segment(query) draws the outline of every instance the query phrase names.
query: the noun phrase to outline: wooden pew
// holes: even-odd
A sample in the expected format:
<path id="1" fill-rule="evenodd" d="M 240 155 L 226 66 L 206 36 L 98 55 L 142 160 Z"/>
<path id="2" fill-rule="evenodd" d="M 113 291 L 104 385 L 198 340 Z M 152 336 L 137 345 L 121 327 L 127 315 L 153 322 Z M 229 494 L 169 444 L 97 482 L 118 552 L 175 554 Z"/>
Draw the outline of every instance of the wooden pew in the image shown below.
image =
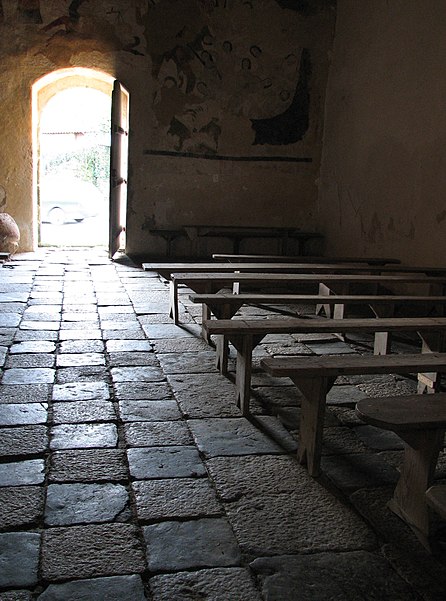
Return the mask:
<path id="1" fill-rule="evenodd" d="M 187 272 L 171 273 L 170 286 L 170 304 L 169 313 L 175 323 L 179 324 L 178 293 L 179 286 L 184 285 L 197 293 L 214 293 L 225 287 L 232 286 L 236 283 L 244 287 L 271 288 L 276 289 L 280 286 L 289 287 L 312 287 L 317 294 L 320 284 L 325 285 L 338 294 L 348 294 L 352 284 L 371 284 L 375 295 L 379 286 L 397 286 L 403 284 L 415 284 L 429 286 L 429 294 L 443 295 L 446 279 L 445 275 L 433 276 L 416 273 L 410 273 L 402 275 L 389 274 L 377 275 L 352 273 L 346 274 L 321 273 L 317 274 L 297 273 L 230 273 L 214 271 L 202 273 Z M 203 321 L 210 317 L 207 308 L 203 313 Z"/>
<path id="2" fill-rule="evenodd" d="M 429 353 L 425 354 L 403 354 L 383 356 L 369 355 L 315 356 L 268 358 L 261 360 L 261 366 L 270 376 L 290 378 L 302 394 L 298 452 L 299 463 L 306 464 L 310 475 L 317 476 L 320 472 L 320 465 L 326 400 L 326 396 L 338 376 L 353 375 L 404 373 L 417 373 L 424 370 L 446 371 L 446 353 Z M 415 395 L 422 403 L 425 398 L 435 397 L 438 395 Z M 376 402 L 376 398 L 370 399 L 370 403 Z"/>
<path id="3" fill-rule="evenodd" d="M 404 442 L 404 459 L 399 479 L 388 507 L 408 524 L 425 547 L 429 550 L 433 550 L 429 505 L 446 519 L 446 486 L 431 486 L 440 450 L 443 448 L 446 423 L 446 393 L 427 396 L 414 395 L 382 398 L 365 399 L 358 402 L 356 406 L 356 413 L 361 420 L 376 427 L 395 432 Z"/>
<path id="4" fill-rule="evenodd" d="M 290 240 L 296 241 L 298 245 L 298 255 L 305 255 L 306 251 L 307 243 L 313 240 L 321 240 L 325 237 L 320 232 L 305 232 L 295 227 L 253 226 L 246 226 L 240 225 L 236 226 L 200 225 L 183 225 L 183 229 L 187 234 L 189 238 L 195 245 L 194 254 L 201 255 L 200 241 L 204 239 L 209 238 L 226 238 L 232 241 L 233 249 L 233 253 L 239 253 L 242 241 L 246 239 L 269 238 L 277 240 L 279 244 L 279 251 L 282 255 L 287 253 Z"/>
<path id="5" fill-rule="evenodd" d="M 212 258 L 217 261 L 240 262 L 252 262 L 256 261 L 263 262 L 280 262 L 337 263 L 364 263 L 370 265 L 401 264 L 400 260 L 395 258 L 365 257 L 339 257 L 311 256 L 307 255 L 301 256 L 257 254 L 225 254 L 213 253 Z"/>
<path id="6" fill-rule="evenodd" d="M 314 274 L 318 273 L 337 274 L 389 274 L 421 274 L 429 276 L 446 276 L 446 268 L 424 266 L 392 265 L 372 265 L 360 262 L 356 263 L 304 262 L 277 262 L 251 261 L 253 262 L 223 263 L 201 262 L 143 262 L 142 266 L 145 271 L 155 271 L 165 279 L 170 281 L 172 273 L 231 273 L 236 272 L 259 273 L 279 273 Z"/>
<path id="7" fill-rule="evenodd" d="M 340 331 L 351 333 L 400 332 L 406 331 L 417 332 L 423 342 L 423 352 L 431 356 L 430 350 L 436 350 L 442 346 L 443 333 L 446 329 L 446 318 L 441 317 L 437 318 L 419 317 L 421 318 L 366 318 L 362 319 L 348 318 L 344 319 L 304 318 L 253 320 L 207 320 L 202 324 L 208 335 L 217 335 L 217 357 L 219 356 L 218 347 L 225 335 L 237 350 L 236 372 L 236 396 L 237 404 L 245 415 L 249 414 L 250 391 L 253 350 L 267 334 L 299 334 L 336 333 Z M 430 375 L 423 381 L 423 385 L 435 390 L 439 383 L 434 374 Z M 371 357 L 382 357 L 383 365 L 387 365 L 386 360 L 390 355 L 383 356 L 374 355 Z M 298 365 L 305 357 L 298 357 L 294 359 Z M 432 339 L 435 346 L 431 347 Z"/>
<path id="8" fill-rule="evenodd" d="M 252 304 L 268 308 L 269 305 L 309 304 L 336 305 L 341 304 L 345 306 L 352 305 L 368 305 L 377 316 L 395 317 L 395 309 L 409 306 L 432 307 L 440 306 L 440 316 L 446 301 L 446 296 L 376 295 L 345 295 L 335 296 L 279 294 L 258 294 L 254 293 L 234 294 L 226 291 L 213 294 L 192 294 L 188 296 L 191 302 L 206 305 L 209 312 L 213 314 L 217 319 L 231 319 L 243 305 Z M 387 354 L 390 350 L 390 338 L 388 333 L 375 333 L 374 354 Z M 219 346 L 219 355 L 217 363 L 221 373 L 226 375 L 228 362 L 228 345 L 224 339 Z"/>

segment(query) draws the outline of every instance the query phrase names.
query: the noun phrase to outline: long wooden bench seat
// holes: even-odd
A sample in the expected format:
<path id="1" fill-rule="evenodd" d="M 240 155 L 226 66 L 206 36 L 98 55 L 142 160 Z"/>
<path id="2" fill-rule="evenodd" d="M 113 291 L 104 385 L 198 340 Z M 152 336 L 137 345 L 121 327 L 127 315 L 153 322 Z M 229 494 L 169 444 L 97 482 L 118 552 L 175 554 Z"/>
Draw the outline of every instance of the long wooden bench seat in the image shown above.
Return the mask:
<path id="1" fill-rule="evenodd" d="M 249 414 L 249 405 L 253 349 L 269 334 L 296 334 L 337 333 L 341 331 L 345 333 L 364 333 L 408 331 L 417 332 L 423 342 L 423 351 L 429 355 L 429 351 L 441 348 L 443 335 L 446 330 L 446 318 L 421 318 L 348 318 L 344 319 L 306 318 L 239 320 L 207 320 L 202 324 L 208 335 L 217 335 L 217 365 L 221 354 L 219 346 L 226 336 L 236 349 L 237 353 L 236 368 L 236 401 L 245 415 Z M 437 389 L 439 383 L 434 372 L 425 378 L 421 375 L 422 384 L 432 389 Z M 298 357 L 294 359 L 297 364 L 306 357 Z M 384 366 L 387 358 L 392 356 L 382 356 Z"/>
<path id="2" fill-rule="evenodd" d="M 145 262 L 141 264 L 145 271 L 155 271 L 167 280 L 171 279 L 171 273 L 205 273 L 209 272 L 220 273 L 244 272 L 255 273 L 290 273 L 303 274 L 307 273 L 364 274 L 420 274 L 436 276 L 446 276 L 446 268 L 423 266 L 365 264 L 364 262 L 317 262 L 313 263 L 296 261 L 292 262 L 271 261 L 229 262 L 214 263 L 210 262 L 163 262 Z"/>
<path id="3" fill-rule="evenodd" d="M 285 262 L 332 263 L 364 263 L 370 265 L 401 264 L 400 260 L 395 258 L 377 257 L 337 257 L 315 256 L 303 255 L 305 256 L 287 255 L 259 254 L 227 254 L 213 253 L 212 258 L 217 261 L 242 262 L 251 262 L 255 261 L 264 262 L 270 261 Z"/>
<path id="4" fill-rule="evenodd" d="M 326 396 L 338 376 L 343 375 L 388 374 L 394 373 L 405 374 L 418 373 L 425 370 L 446 371 L 446 353 L 428 353 L 424 354 L 403 354 L 383 356 L 369 355 L 308 356 L 296 357 L 266 358 L 261 360 L 261 366 L 270 376 L 290 378 L 302 394 L 301 412 L 299 436 L 298 458 L 301 463 L 307 465 L 309 473 L 314 476 L 319 474 L 326 400 Z M 437 395 L 415 395 L 420 399 L 425 396 L 433 397 Z"/>
<path id="5" fill-rule="evenodd" d="M 356 412 L 360 419 L 373 426 L 395 432 L 405 443 L 404 461 L 400 471 L 400 476 L 391 500 L 388 504 L 389 508 L 407 523 L 428 550 L 432 550 L 431 523 L 428 505 L 434 508 L 442 517 L 446 517 L 446 486 L 431 486 L 440 450 L 443 448 L 446 423 L 446 393 L 433 395 L 414 395 L 395 397 L 364 399 L 357 403 Z"/>
<path id="6" fill-rule="evenodd" d="M 183 225 L 184 230 L 192 241 L 196 242 L 195 254 L 201 254 L 201 250 L 198 244 L 201 238 L 211 237 L 226 238 L 232 241 L 234 253 L 239 253 L 241 242 L 246 239 L 265 238 L 277 239 L 279 243 L 279 252 L 285 255 L 288 251 L 288 245 L 290 240 L 295 240 L 298 244 L 298 255 L 302 255 L 306 254 L 307 243 L 313 240 L 320 240 L 324 238 L 324 235 L 318 232 L 306 232 L 296 227 L 253 226 L 248 226 L 238 225 L 234 226 L 202 225 Z"/>
<path id="7" fill-rule="evenodd" d="M 443 295 L 446 282 L 446 276 L 429 276 L 419 273 L 410 273 L 401 275 L 389 274 L 383 274 L 375 275 L 354 273 L 350 274 L 324 273 L 315 274 L 301 273 L 247 273 L 221 272 L 216 271 L 203 273 L 185 272 L 172 272 L 170 278 L 170 304 L 169 313 L 175 323 L 179 323 L 178 294 L 179 286 L 184 285 L 197 293 L 214 293 L 236 283 L 245 288 L 269 288 L 276 289 L 280 286 L 289 287 L 311 287 L 317 294 L 321 284 L 338 294 L 348 294 L 352 285 L 367 285 L 372 286 L 374 295 L 382 287 L 386 286 L 397 287 L 401 285 L 422 285 L 428 288 L 427 294 Z M 207 310 L 203 315 L 203 320 L 209 319 L 209 314 Z"/>
<path id="8" fill-rule="evenodd" d="M 433 308 L 438 306 L 441 317 L 446 301 L 446 296 L 374 295 L 325 295 L 261 294 L 252 293 L 236 294 L 229 292 L 221 292 L 213 294 L 189 294 L 189 299 L 194 303 L 206 305 L 209 311 L 218 319 L 231 319 L 242 306 L 249 304 L 263 307 L 295 304 L 334 305 L 368 305 L 377 317 L 393 317 L 396 311 L 409 307 L 413 308 L 419 306 L 421 311 L 428 307 Z M 374 354 L 386 354 L 390 353 L 391 340 L 388 332 L 376 332 L 374 339 Z M 228 360 L 228 344 L 224 338 L 219 345 L 218 367 L 223 375 L 227 372 Z M 422 312 L 420 316 L 425 316 Z"/>

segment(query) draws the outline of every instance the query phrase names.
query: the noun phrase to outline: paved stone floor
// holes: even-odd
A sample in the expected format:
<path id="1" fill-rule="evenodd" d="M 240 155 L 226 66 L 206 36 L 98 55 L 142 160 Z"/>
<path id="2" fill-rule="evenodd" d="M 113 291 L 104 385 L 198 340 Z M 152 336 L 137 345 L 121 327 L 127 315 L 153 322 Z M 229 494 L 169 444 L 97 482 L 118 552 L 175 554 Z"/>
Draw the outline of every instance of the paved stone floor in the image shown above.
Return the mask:
<path id="1" fill-rule="evenodd" d="M 167 315 L 168 286 L 155 273 L 146 273 L 124 256 L 112 264 L 102 250 L 82 249 L 46 249 L 19 255 L 0 269 L 0 360 L 3 367 L 0 394 L 0 601 L 50 600 L 139 601 L 267 601 L 444 600 L 446 596 L 446 563 L 444 553 L 429 557 L 406 526 L 385 507 L 396 481 L 402 452 L 399 438 L 359 423 L 353 412 L 354 402 L 363 397 L 414 390 L 414 381 L 394 376 L 340 379 L 331 391 L 324 435 L 323 476 L 316 481 L 294 460 L 298 436 L 299 397 L 289 380 L 271 379 L 257 369 L 253 378 L 253 421 L 243 418 L 234 403 L 234 382 L 216 373 L 213 350 L 199 336 L 199 308 L 188 301 L 187 291 L 181 292 L 182 327 L 174 326 Z M 333 337 L 269 336 L 256 350 L 256 360 L 267 354 L 370 352 L 370 339 L 341 342 Z M 446 461 L 442 455 L 436 472 L 437 479 L 446 479 Z M 266 316 L 265 309 L 245 308 L 245 315 Z M 411 344 L 399 343 L 401 353 Z"/>

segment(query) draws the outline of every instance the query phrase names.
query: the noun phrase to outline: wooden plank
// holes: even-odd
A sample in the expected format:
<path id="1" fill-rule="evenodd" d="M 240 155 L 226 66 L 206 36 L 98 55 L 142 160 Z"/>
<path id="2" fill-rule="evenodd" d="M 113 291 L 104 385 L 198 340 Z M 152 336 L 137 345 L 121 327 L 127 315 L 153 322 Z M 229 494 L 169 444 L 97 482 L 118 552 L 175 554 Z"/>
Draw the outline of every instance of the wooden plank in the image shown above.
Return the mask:
<path id="1" fill-rule="evenodd" d="M 398 275 L 394 274 L 360 274 L 356 273 L 346 274 L 321 273 L 317 274 L 297 273 L 237 273 L 212 271 L 203 273 L 191 272 L 171 272 L 171 279 L 191 287 L 197 283 L 208 282 L 213 282 L 217 285 L 230 284 L 237 282 L 250 284 L 275 285 L 281 283 L 285 284 L 289 283 L 293 284 L 310 283 L 318 284 L 322 282 L 327 284 L 340 283 L 354 283 L 389 284 L 406 283 L 429 284 L 439 284 L 444 285 L 446 281 L 446 276 L 427 276 L 420 273 L 414 273 Z"/>
<path id="2" fill-rule="evenodd" d="M 360 400 L 356 406 L 356 413 L 360 419 L 371 425 L 384 429 L 397 432 L 411 430 L 436 429 L 446 427 L 446 393 L 438 393 L 434 395 L 413 395 L 367 399 Z M 444 362 L 441 371 L 446 371 L 446 354 L 437 356 Z M 421 360 L 419 366 L 420 370 L 425 368 Z M 428 355 L 419 355 L 419 359 L 425 359 Z M 391 359 L 390 355 L 385 359 Z"/>
<path id="3" fill-rule="evenodd" d="M 330 376 L 335 377 L 346 374 L 351 375 L 356 375 L 380 373 L 396 373 L 400 371 L 416 373 L 427 370 L 446 372 L 446 353 L 419 353 L 421 354 L 375 355 L 306 356 L 293 357 L 267 358 L 261 360 L 261 367 L 269 374 L 275 377 L 316 376 Z M 446 403 L 445 405 L 445 417 L 446 415 Z M 376 401 L 372 398 L 371 402 Z"/>
<path id="4" fill-rule="evenodd" d="M 289 333 L 324 333 L 353 332 L 369 332 L 374 333 L 378 331 L 433 331 L 446 328 L 446 318 L 439 317 L 435 318 L 431 317 L 405 317 L 400 318 L 353 318 L 337 319 L 315 318 L 300 318 L 256 320 L 206 320 L 203 324 L 204 329 L 210 334 L 224 334 L 229 336 L 244 334 L 266 335 L 272 333 L 278 334 Z"/>
<path id="5" fill-rule="evenodd" d="M 232 272 L 236 271 L 258 273 L 328 273 L 357 273 L 378 274 L 391 273 L 436 275 L 445 276 L 446 268 L 424 266 L 390 265 L 367 265 L 363 263 L 326 263 L 320 262 L 316 263 L 300 262 L 281 262 L 241 262 L 235 263 L 183 262 L 145 262 L 141 264 L 145 271 L 155 271 L 169 280 L 172 273 L 205 273 L 209 272 L 218 273 Z"/>
<path id="6" fill-rule="evenodd" d="M 252 354 L 253 346 L 249 349 L 244 345 L 240 345 L 240 340 L 250 339 L 257 344 L 268 334 L 339 333 L 337 332 L 375 333 L 379 331 L 389 332 L 402 331 L 416 331 L 422 339 L 426 332 L 442 333 L 446 328 L 446 318 L 421 318 L 351 318 L 343 319 L 309 318 L 272 319 L 262 320 L 207 320 L 203 322 L 203 326 L 208 336 L 213 335 L 226 336 L 237 348 L 236 378 L 237 382 L 244 382 L 243 391 L 236 387 L 237 403 L 244 408 L 245 414 L 249 414 L 249 388 L 244 371 L 249 361 L 246 357 Z M 438 348 L 430 349 L 426 348 L 425 350 L 438 350 Z M 233 343 L 236 339 L 238 347 Z M 432 387 L 436 386 L 436 380 Z"/>
<path id="7" fill-rule="evenodd" d="M 256 261 L 263 262 L 271 261 L 294 262 L 317 263 L 365 263 L 371 265 L 400 264 L 400 259 L 384 257 L 335 257 L 317 256 L 285 255 L 263 254 L 227 254 L 213 253 L 212 258 L 217 261 L 248 262 Z"/>

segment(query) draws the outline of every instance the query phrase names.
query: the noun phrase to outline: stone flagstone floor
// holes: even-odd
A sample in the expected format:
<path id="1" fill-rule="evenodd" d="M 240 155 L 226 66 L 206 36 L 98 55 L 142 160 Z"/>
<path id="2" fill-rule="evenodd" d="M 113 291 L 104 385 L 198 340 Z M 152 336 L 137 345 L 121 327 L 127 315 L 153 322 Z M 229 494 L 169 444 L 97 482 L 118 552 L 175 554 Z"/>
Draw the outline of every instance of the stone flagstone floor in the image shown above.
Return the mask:
<path id="1" fill-rule="evenodd" d="M 112 263 L 100 249 L 41 249 L 35 253 L 19 254 L 0 268 L 0 456 L 0 601 L 143 601 L 381 601 L 444 600 L 446 596 L 446 563 L 444 553 L 429 557 L 406 526 L 385 507 L 396 481 L 402 452 L 398 438 L 360 423 L 352 411 L 358 398 L 414 390 L 414 381 L 394 376 L 340 379 L 330 394 L 324 436 L 323 475 L 316 481 L 295 460 L 298 431 L 299 398 L 290 381 L 269 378 L 257 368 L 253 378 L 253 420 L 244 419 L 235 405 L 233 381 L 219 375 L 214 364 L 214 350 L 199 337 L 199 307 L 190 303 L 185 289 L 181 295 L 181 327 L 173 325 L 167 314 L 167 282 L 131 263 L 125 256 Z M 341 342 L 333 337 L 269 336 L 256 350 L 256 363 L 264 355 L 370 352 L 370 339 Z M 248 306 L 243 315 L 265 317 L 267 310 Z M 437 479 L 446 479 L 446 462 L 442 454 L 437 470 Z M 411 344 L 400 342 L 398 350 L 404 352 Z"/>

